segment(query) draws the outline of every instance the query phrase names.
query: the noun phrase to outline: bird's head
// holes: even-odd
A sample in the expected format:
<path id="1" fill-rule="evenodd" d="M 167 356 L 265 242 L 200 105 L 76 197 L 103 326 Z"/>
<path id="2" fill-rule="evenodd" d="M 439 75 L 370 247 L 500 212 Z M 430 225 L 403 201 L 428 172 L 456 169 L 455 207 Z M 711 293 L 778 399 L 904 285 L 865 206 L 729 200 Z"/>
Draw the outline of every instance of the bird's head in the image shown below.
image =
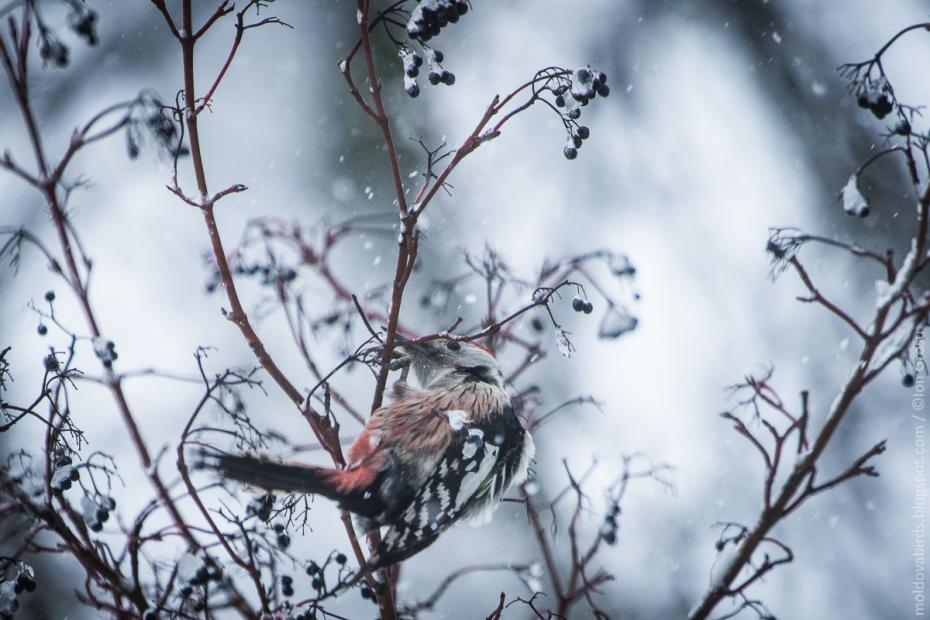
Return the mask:
<path id="1" fill-rule="evenodd" d="M 440 381 L 461 377 L 462 380 L 480 381 L 503 387 L 503 375 L 499 365 L 489 349 L 477 343 L 446 338 L 439 338 L 433 340 L 418 342 L 407 342 L 402 345 L 410 358 L 412 367 L 421 385 L 428 388 Z"/>

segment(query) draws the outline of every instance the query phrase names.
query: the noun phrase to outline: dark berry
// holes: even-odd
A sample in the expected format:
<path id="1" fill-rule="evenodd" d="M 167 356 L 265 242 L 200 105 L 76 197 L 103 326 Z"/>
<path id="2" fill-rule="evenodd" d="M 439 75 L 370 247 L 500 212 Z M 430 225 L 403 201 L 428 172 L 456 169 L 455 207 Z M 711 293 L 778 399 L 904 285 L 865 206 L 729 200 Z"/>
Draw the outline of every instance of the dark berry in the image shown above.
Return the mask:
<path id="1" fill-rule="evenodd" d="M 319 591 L 323 588 L 323 584 L 322 580 L 318 578 L 314 578 L 311 582 L 311 585 L 314 590 Z"/>
<path id="2" fill-rule="evenodd" d="M 581 148 L 582 144 L 582 139 L 579 135 L 575 135 L 572 139 L 574 145 L 576 149 Z"/>
<path id="3" fill-rule="evenodd" d="M 466 0 L 456 0 L 455 6 L 459 14 L 459 15 L 463 15 L 467 13 L 469 9 L 468 4 Z"/>
<path id="4" fill-rule="evenodd" d="M 17 593 L 23 590 L 27 592 L 32 592 L 36 590 L 37 585 L 34 573 L 31 567 L 25 564 L 20 564 L 19 570 L 16 577 L 15 586 Z"/>
<path id="5" fill-rule="evenodd" d="M 337 564 L 342 565 L 346 564 L 347 560 L 347 556 L 342 553 L 338 553 L 335 557 L 335 560 Z"/>
<path id="6" fill-rule="evenodd" d="M 273 526 L 275 533 L 280 534 L 284 532 L 284 525 L 280 523 L 275 523 Z"/>
<path id="7" fill-rule="evenodd" d="M 412 81 L 405 86 L 405 91 L 408 95 L 413 98 L 417 97 L 420 93 L 420 89 L 416 81 Z"/>
<path id="8" fill-rule="evenodd" d="M 189 581 L 191 585 L 197 586 L 206 584 L 209 579 L 209 575 L 208 570 L 206 566 L 202 566 L 197 569 L 194 575 Z"/>
<path id="9" fill-rule="evenodd" d="M 293 583 L 293 578 L 289 575 L 282 575 L 280 579 L 283 586 L 291 586 Z"/>
<path id="10" fill-rule="evenodd" d="M 442 79 L 442 74 L 436 71 L 431 71 L 428 75 L 428 81 L 433 85 L 438 85 Z"/>
<path id="11" fill-rule="evenodd" d="M 46 63 L 50 62 L 59 68 L 63 68 L 67 66 L 69 61 L 69 52 L 68 48 L 57 40 L 45 39 L 40 46 L 39 52 L 40 56 Z"/>
<path id="12" fill-rule="evenodd" d="M 405 74 L 409 77 L 417 77 L 419 74 L 419 68 L 416 66 L 410 65 L 412 66 L 407 67 Z"/>
<path id="13" fill-rule="evenodd" d="M 193 590 L 191 586 L 187 585 L 185 585 L 179 590 L 179 594 L 182 598 L 186 598 L 190 596 L 192 594 Z"/>
<path id="14" fill-rule="evenodd" d="M 905 119 L 900 119 L 896 124 L 894 128 L 894 132 L 899 135 L 906 136 L 911 134 L 912 129 L 910 123 Z"/>
<path id="15" fill-rule="evenodd" d="M 610 94 L 610 89 L 608 85 L 601 83 L 596 93 L 602 97 L 606 97 Z"/>
<path id="16" fill-rule="evenodd" d="M 887 95 L 883 94 L 869 107 L 874 116 L 880 120 L 893 110 L 893 102 Z"/>
<path id="17" fill-rule="evenodd" d="M 412 56 L 412 60 L 414 67 L 418 67 L 422 66 L 423 62 L 423 58 L 418 54 L 414 53 Z"/>
<path id="18" fill-rule="evenodd" d="M 455 83 L 455 76 L 451 71 L 443 70 L 440 78 L 443 84 L 450 86 Z"/>
<path id="19" fill-rule="evenodd" d="M 592 313 L 594 308 L 593 303 L 586 299 L 583 311 L 586 314 L 590 314 Z"/>
<path id="20" fill-rule="evenodd" d="M 577 120 L 581 115 L 581 111 L 579 108 L 575 108 L 570 111 L 568 115 L 573 120 Z"/>
<path id="21" fill-rule="evenodd" d="M 590 129 L 586 126 L 579 126 L 576 131 L 577 135 L 584 140 L 588 139 L 590 135 Z"/>
<path id="22" fill-rule="evenodd" d="M 89 45 L 93 46 L 97 44 L 98 40 L 95 26 L 97 18 L 97 13 L 89 9 L 84 12 L 75 12 L 69 15 L 69 24 L 76 33 L 87 41 Z"/>
<path id="23" fill-rule="evenodd" d="M 55 300 L 55 293 L 50 290 L 45 293 L 44 297 L 47 302 L 51 302 Z"/>
<path id="24" fill-rule="evenodd" d="M 867 95 L 863 93 L 858 95 L 857 100 L 857 104 L 859 107 L 864 109 L 869 108 L 870 104 Z"/>
<path id="25" fill-rule="evenodd" d="M 580 297 L 575 296 L 572 301 L 572 307 L 574 311 L 579 312 L 583 312 L 585 305 L 585 300 Z"/>
<path id="26" fill-rule="evenodd" d="M 290 586 L 283 586 L 282 589 L 282 594 L 286 597 L 290 597 L 294 595 L 294 591 L 292 587 Z"/>
<path id="27" fill-rule="evenodd" d="M 284 533 L 285 534 L 280 534 L 277 538 L 277 543 L 280 549 L 286 549 L 290 544 L 291 540 L 288 534 Z"/>
<path id="28" fill-rule="evenodd" d="M 609 545 L 614 545 L 617 540 L 615 531 L 609 530 L 611 531 L 606 531 L 602 533 L 602 537 L 605 542 Z"/>
<path id="29" fill-rule="evenodd" d="M 47 326 L 41 323 L 40 323 L 37 328 L 37 332 L 40 336 L 44 336 L 47 334 L 48 330 Z"/>
<path id="30" fill-rule="evenodd" d="M 47 371 L 52 372 L 56 372 L 60 369 L 60 365 L 55 355 L 54 354 L 50 354 L 44 358 L 44 364 Z"/>
<path id="31" fill-rule="evenodd" d="M 438 50 L 434 50 L 434 58 L 437 63 L 442 63 L 444 60 L 444 53 Z"/>
<path id="32" fill-rule="evenodd" d="M 374 600 L 374 593 L 369 587 L 363 587 L 360 589 L 360 593 L 363 599 L 370 600 Z"/>
<path id="33" fill-rule="evenodd" d="M 591 72 L 586 68 L 581 68 L 576 71 L 576 76 L 579 82 L 588 82 L 591 78 Z"/>
<path id="34" fill-rule="evenodd" d="M 607 74 L 603 72 L 599 72 L 597 78 L 596 78 L 601 85 L 606 84 L 607 80 Z"/>
<path id="35" fill-rule="evenodd" d="M 915 379 L 914 375 L 910 373 L 906 373 L 902 378 L 902 385 L 907 388 L 913 387 L 915 384 Z"/>
<path id="36" fill-rule="evenodd" d="M 574 160 L 577 156 L 577 149 L 573 146 L 564 146 L 563 153 L 566 158 L 570 160 Z"/>
<path id="37" fill-rule="evenodd" d="M 538 317 L 534 317 L 530 322 L 531 327 L 536 331 L 539 332 L 543 331 L 544 325 L 542 321 Z"/>
<path id="38" fill-rule="evenodd" d="M 560 108 L 565 106 L 565 100 L 563 95 L 559 95 L 555 97 L 555 105 Z"/>

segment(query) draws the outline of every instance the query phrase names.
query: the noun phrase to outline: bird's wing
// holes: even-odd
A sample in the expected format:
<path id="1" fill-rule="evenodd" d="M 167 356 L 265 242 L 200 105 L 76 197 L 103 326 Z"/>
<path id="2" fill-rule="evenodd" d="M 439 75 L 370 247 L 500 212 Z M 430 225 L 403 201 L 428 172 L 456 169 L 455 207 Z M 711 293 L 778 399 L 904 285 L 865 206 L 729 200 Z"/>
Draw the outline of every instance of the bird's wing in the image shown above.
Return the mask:
<path id="1" fill-rule="evenodd" d="M 418 488 L 406 508 L 391 522 L 382 539 L 381 544 L 369 562 L 369 568 L 375 569 L 404 560 L 430 545 L 444 530 L 461 517 L 469 517 L 495 507 L 500 496 L 512 482 L 523 457 L 521 450 L 512 448 L 524 446 L 522 438 L 528 436 L 512 412 L 508 411 L 491 417 L 483 423 L 463 425 L 460 429 L 451 431 L 448 445 L 431 474 Z M 521 436 L 515 439 L 509 434 L 519 432 Z"/>

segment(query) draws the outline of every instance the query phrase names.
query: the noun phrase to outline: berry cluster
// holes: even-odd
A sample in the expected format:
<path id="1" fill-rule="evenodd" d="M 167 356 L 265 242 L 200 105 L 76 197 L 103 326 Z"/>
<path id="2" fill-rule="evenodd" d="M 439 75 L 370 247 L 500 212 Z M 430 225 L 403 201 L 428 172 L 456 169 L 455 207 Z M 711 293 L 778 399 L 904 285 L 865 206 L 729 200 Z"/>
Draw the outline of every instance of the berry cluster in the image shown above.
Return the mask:
<path id="1" fill-rule="evenodd" d="M 111 368 L 114 361 L 119 357 L 115 349 L 115 344 L 113 341 L 100 337 L 93 338 L 93 347 L 96 355 L 101 361 L 106 368 Z"/>
<path id="2" fill-rule="evenodd" d="M 83 517 L 88 526 L 93 532 L 101 532 L 104 523 L 108 521 L 110 514 L 116 507 L 116 502 L 112 497 L 106 496 L 100 496 L 96 497 L 86 494 L 82 499 L 81 504 Z"/>
<path id="3" fill-rule="evenodd" d="M 572 309 L 576 312 L 582 312 L 585 314 L 592 314 L 594 307 L 592 302 L 579 296 L 575 296 L 572 301 Z"/>
<path id="4" fill-rule="evenodd" d="M 38 23 L 39 43 L 39 53 L 40 57 L 46 65 L 50 64 L 58 68 L 66 68 L 69 62 L 69 48 L 57 38 L 53 31 L 43 22 L 40 14 L 36 11 L 35 15 Z M 95 46 L 99 41 L 97 34 L 97 13 L 78 0 L 67 0 L 71 8 L 67 18 L 67 22 L 72 31 L 86 42 L 89 46 Z"/>
<path id="5" fill-rule="evenodd" d="M 399 54 L 402 60 L 404 68 L 404 82 L 405 92 L 412 97 L 417 97 L 420 92 L 419 84 L 416 79 L 420 73 L 420 69 L 424 63 L 423 57 L 419 54 L 406 46 L 402 46 L 399 50 Z M 427 78 L 430 84 L 435 86 L 441 83 L 450 86 L 455 83 L 455 75 L 441 66 L 445 56 L 441 51 L 424 46 L 428 71 Z"/>
<path id="6" fill-rule="evenodd" d="M 162 152 L 173 158 L 187 155 L 189 151 L 180 141 L 177 119 L 180 110 L 166 106 L 154 95 L 150 93 L 145 93 L 139 97 L 130 114 L 126 128 L 127 154 L 130 159 L 136 159 L 140 152 L 140 147 L 145 141 L 147 136 L 153 139 Z"/>
<path id="7" fill-rule="evenodd" d="M 72 465 L 72 461 L 70 457 L 66 456 L 62 456 L 55 463 L 56 468 L 52 475 L 50 484 L 53 492 L 60 494 L 71 488 L 72 484 L 76 482 L 81 478 L 78 469 Z"/>
<path id="8" fill-rule="evenodd" d="M 311 561 L 305 569 L 306 574 L 312 578 L 311 587 L 318 592 L 324 588 L 323 572 L 322 568 L 315 562 Z"/>
<path id="9" fill-rule="evenodd" d="M 45 336 L 48 332 L 48 328 L 45 324 L 40 321 L 39 325 L 37 327 L 37 333 L 41 336 Z M 50 290 L 45 293 L 44 298 L 51 306 L 52 303 L 55 299 L 55 293 Z"/>
<path id="10" fill-rule="evenodd" d="M 439 34 L 442 29 L 449 24 L 458 22 L 460 16 L 468 12 L 469 6 L 467 0 L 421 0 L 411 13 L 406 28 L 409 37 L 420 42 L 426 42 Z"/>
<path id="11" fill-rule="evenodd" d="M 272 510 L 274 506 L 274 497 L 270 494 L 264 494 L 266 495 L 256 496 L 251 499 L 246 508 L 247 515 L 256 517 L 261 521 L 266 523 L 270 520 Z"/>
<path id="12" fill-rule="evenodd" d="M 411 97 L 418 97 L 421 91 L 417 78 L 424 67 L 428 72 L 426 77 L 431 85 L 445 84 L 450 86 L 455 83 L 455 75 L 442 66 L 444 54 L 426 43 L 434 37 L 447 25 L 458 21 L 471 7 L 466 0 L 419 0 L 413 10 L 408 11 L 401 3 L 397 3 L 380 14 L 378 19 L 382 20 L 390 38 L 396 47 L 403 66 L 404 91 Z M 392 28 L 404 29 L 408 40 L 391 32 Z"/>
<path id="13" fill-rule="evenodd" d="M 282 575 L 280 578 L 281 584 L 281 588 L 282 594 L 286 597 L 290 597 L 294 595 L 293 584 L 293 578 L 289 575 Z"/>
<path id="14" fill-rule="evenodd" d="M 609 95 L 610 89 L 607 83 L 607 75 L 602 72 L 595 72 L 589 66 L 578 68 L 572 73 L 570 78 L 566 76 L 558 76 L 553 86 L 548 79 L 543 89 L 553 93 L 555 106 L 558 110 L 567 131 L 567 142 L 563 150 L 564 156 L 570 160 L 575 159 L 584 141 L 591 137 L 589 128 L 577 122 L 581 115 L 581 107 L 587 106 L 597 96 L 605 97 Z"/>
<path id="15" fill-rule="evenodd" d="M 903 103 L 897 98 L 893 87 L 886 75 L 878 58 L 874 58 L 864 62 L 842 65 L 839 69 L 840 74 L 849 81 L 848 90 L 855 95 L 858 106 L 869 111 L 877 120 L 882 120 L 890 114 L 897 118 L 890 130 L 890 134 L 908 137 L 915 133 L 911 123 L 920 115 L 920 109 Z M 926 140 L 928 136 L 917 133 L 919 143 Z"/>
<path id="16" fill-rule="evenodd" d="M 311 586 L 315 591 L 320 592 L 324 591 L 326 587 L 325 576 L 326 566 L 333 562 L 342 570 L 348 561 L 347 556 L 340 552 L 332 552 L 322 566 L 311 560 L 305 570 L 306 574 L 311 577 Z"/>
<path id="17" fill-rule="evenodd" d="M 15 576 L 11 579 L 3 581 L 0 585 L 0 620 L 11 620 L 19 607 L 18 595 L 25 591 L 30 593 L 36 590 L 37 584 L 35 577 L 34 571 L 30 565 L 19 561 L 16 565 Z"/>
<path id="18" fill-rule="evenodd" d="M 208 556 L 198 557 L 188 553 L 183 555 L 179 563 L 178 571 L 184 583 L 179 590 L 179 596 L 186 599 L 192 595 L 195 588 L 207 588 L 211 582 L 221 582 L 223 574 L 222 569 L 213 559 Z"/>
<path id="19" fill-rule="evenodd" d="M 90 46 L 96 46 L 99 41 L 96 30 L 97 22 L 97 16 L 96 12 L 89 8 L 82 2 L 74 2 L 72 5 L 72 10 L 69 14 L 67 20 L 69 27 Z"/>
<path id="20" fill-rule="evenodd" d="M 276 537 L 277 546 L 282 550 L 286 550 L 289 546 L 291 542 L 290 536 L 286 533 L 284 525 L 280 523 L 275 523 L 273 527 Z"/>
<path id="21" fill-rule="evenodd" d="M 869 109 L 876 118 L 880 120 L 893 111 L 894 107 L 894 97 L 890 85 L 885 77 L 883 76 L 875 80 L 865 80 L 859 85 L 857 93 L 857 102 L 859 106 L 864 109 Z"/>
<path id="22" fill-rule="evenodd" d="M 600 537 L 609 545 L 614 545 L 617 540 L 618 521 L 621 511 L 619 504 L 616 502 L 611 502 L 610 508 L 599 531 Z"/>
<path id="23" fill-rule="evenodd" d="M 259 277 L 259 283 L 263 286 L 281 286 L 295 280 L 298 274 L 293 268 L 275 264 L 247 264 L 238 263 L 233 268 L 233 275 Z M 205 286 L 205 291 L 210 294 L 216 291 L 220 283 L 220 275 L 213 265 L 213 270 Z M 212 257 L 206 256 L 207 261 L 212 261 Z"/>
<path id="24" fill-rule="evenodd" d="M 49 354 L 43 358 L 43 364 L 47 372 L 56 373 L 62 368 L 58 360 L 55 352 L 50 348 Z"/>
<path id="25" fill-rule="evenodd" d="M 60 68 L 64 68 L 68 66 L 69 60 L 69 48 L 51 34 L 42 38 L 39 48 L 39 55 L 45 65 L 51 65 Z"/>

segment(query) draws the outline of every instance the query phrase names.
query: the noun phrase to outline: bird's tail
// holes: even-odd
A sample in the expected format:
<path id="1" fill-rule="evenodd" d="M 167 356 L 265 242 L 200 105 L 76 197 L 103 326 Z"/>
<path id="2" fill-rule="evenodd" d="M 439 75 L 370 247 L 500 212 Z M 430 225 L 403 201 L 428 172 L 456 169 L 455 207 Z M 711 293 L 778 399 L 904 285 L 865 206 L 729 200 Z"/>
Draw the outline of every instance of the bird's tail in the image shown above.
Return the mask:
<path id="1" fill-rule="evenodd" d="M 293 493 L 316 494 L 336 500 L 343 500 L 345 494 L 337 488 L 339 470 L 321 467 L 278 463 L 269 460 L 248 456 L 225 454 L 212 456 L 204 465 L 217 471 L 222 477 L 266 490 Z"/>

